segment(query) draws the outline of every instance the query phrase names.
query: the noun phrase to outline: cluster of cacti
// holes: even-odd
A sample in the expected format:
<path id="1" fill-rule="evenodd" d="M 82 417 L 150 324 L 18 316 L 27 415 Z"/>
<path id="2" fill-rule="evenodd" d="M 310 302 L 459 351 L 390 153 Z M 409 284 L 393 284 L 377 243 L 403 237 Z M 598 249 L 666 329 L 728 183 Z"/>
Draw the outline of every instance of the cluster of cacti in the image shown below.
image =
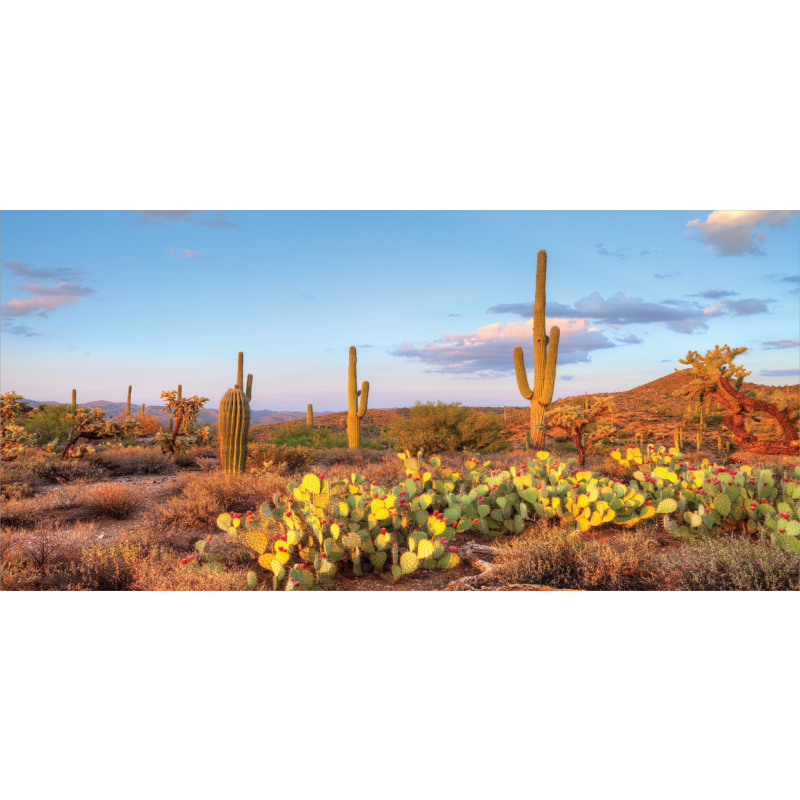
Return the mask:
<path id="1" fill-rule="evenodd" d="M 252 375 L 248 375 L 247 392 L 243 391 L 243 352 L 238 353 L 237 381 L 234 388 L 227 390 L 220 402 L 218 416 L 218 430 L 220 461 L 224 473 L 237 474 L 245 472 L 247 456 L 247 444 L 250 420 L 250 407 L 249 403 L 252 391 Z"/>
<path id="2" fill-rule="evenodd" d="M 354 449 L 360 449 L 360 421 L 364 416 L 367 410 L 369 387 L 369 381 L 363 381 L 361 390 L 357 390 L 357 381 L 356 366 L 357 358 L 355 346 L 351 346 L 349 350 L 348 389 L 348 408 L 347 425 L 348 447 Z"/>
<path id="3" fill-rule="evenodd" d="M 259 515 L 221 514 L 217 525 L 258 553 L 260 565 L 273 574 L 273 588 L 331 588 L 335 577 L 347 569 L 358 576 L 368 569 L 379 573 L 389 562 L 394 582 L 417 569 L 447 568 L 459 564 L 457 549 L 450 543 L 458 532 L 481 532 L 486 538 L 522 532 L 526 520 L 543 517 L 584 531 L 610 524 L 628 528 L 661 514 L 664 528 L 678 536 L 692 536 L 699 530 L 708 532 L 733 530 L 770 535 L 781 548 L 800 552 L 798 501 L 800 497 L 800 466 L 795 466 L 778 482 L 769 470 L 713 468 L 705 460 L 698 470 L 687 465 L 683 454 L 663 448 L 611 453 L 623 465 L 636 469 L 629 485 L 565 463 L 553 465 L 548 452 L 540 452 L 524 466 L 486 472 L 491 462 L 468 459 L 463 474 L 441 467 L 440 459 L 432 458 L 426 467 L 420 455 L 398 454 L 405 463 L 406 479 L 390 490 L 370 484 L 358 475 L 333 483 L 309 473 L 298 483 L 290 484 L 290 497 L 277 494 L 261 506 Z"/>
<path id="4" fill-rule="evenodd" d="M 549 337 L 545 333 L 545 292 L 547 257 L 546 251 L 542 250 L 538 254 L 535 296 L 533 310 L 534 388 L 530 388 L 521 347 L 515 347 L 513 353 L 516 374 L 519 390 L 524 398 L 531 401 L 530 431 L 532 446 L 539 451 L 544 446 L 545 434 L 545 410 L 552 400 L 554 386 L 560 329 L 556 326 L 551 327 Z"/>
<path id="5" fill-rule="evenodd" d="M 469 527 L 452 508 L 437 509 L 434 496 L 423 491 L 411 479 L 391 490 L 369 484 L 360 476 L 353 474 L 350 481 L 331 482 L 309 473 L 298 483 L 290 483 L 291 497 L 275 494 L 272 505 L 263 503 L 257 521 L 254 515 L 221 514 L 217 525 L 236 540 L 246 544 L 258 554 L 258 563 L 273 574 L 274 588 L 332 588 L 334 576 L 348 569 L 355 575 L 362 575 L 367 568 L 379 574 L 388 563 L 393 582 L 419 569 L 452 568 L 459 563 L 458 555 L 449 544 L 456 532 Z"/>

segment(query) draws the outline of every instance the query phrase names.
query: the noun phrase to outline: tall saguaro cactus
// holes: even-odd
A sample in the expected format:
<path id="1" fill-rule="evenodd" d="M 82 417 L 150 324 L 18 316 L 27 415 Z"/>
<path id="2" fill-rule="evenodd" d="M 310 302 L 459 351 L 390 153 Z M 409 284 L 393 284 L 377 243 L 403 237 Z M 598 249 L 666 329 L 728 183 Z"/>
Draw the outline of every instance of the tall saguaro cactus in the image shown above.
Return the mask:
<path id="1" fill-rule="evenodd" d="M 537 450 L 543 449 L 545 438 L 545 413 L 547 406 L 552 402 L 560 329 L 556 326 L 551 327 L 549 337 L 545 333 L 545 310 L 546 294 L 545 290 L 547 261 L 546 251 L 542 250 L 538 254 L 537 262 L 536 285 L 533 312 L 534 384 L 533 390 L 530 388 L 524 362 L 523 351 L 521 347 L 514 348 L 513 354 L 518 386 L 523 397 L 531 401 L 530 446 Z"/>
<path id="2" fill-rule="evenodd" d="M 76 389 L 72 389 L 71 409 L 73 412 L 76 410 L 77 404 Z"/>
<path id="3" fill-rule="evenodd" d="M 128 389 L 126 409 L 126 418 L 131 416 L 131 401 L 132 387 L 133 386 L 129 385 Z"/>
<path id="4" fill-rule="evenodd" d="M 313 408 L 312 404 L 307 404 L 307 414 L 306 423 L 308 427 L 313 427 Z"/>
<path id="5" fill-rule="evenodd" d="M 237 382 L 233 389 L 228 389 L 221 399 L 218 414 L 218 435 L 221 467 L 223 472 L 235 474 L 244 472 L 247 458 L 247 441 L 250 419 L 249 395 L 243 391 L 243 351 L 238 353 Z M 252 386 L 252 376 L 248 376 L 248 391 Z"/>
<path id="6" fill-rule="evenodd" d="M 356 366 L 357 358 L 355 346 L 351 346 L 349 350 L 348 391 L 348 412 L 347 423 L 348 445 L 349 449 L 360 449 L 360 420 L 365 414 L 367 410 L 369 387 L 369 381 L 363 381 L 361 390 L 357 390 L 357 377 Z M 358 399 L 360 394 L 360 404 Z"/>

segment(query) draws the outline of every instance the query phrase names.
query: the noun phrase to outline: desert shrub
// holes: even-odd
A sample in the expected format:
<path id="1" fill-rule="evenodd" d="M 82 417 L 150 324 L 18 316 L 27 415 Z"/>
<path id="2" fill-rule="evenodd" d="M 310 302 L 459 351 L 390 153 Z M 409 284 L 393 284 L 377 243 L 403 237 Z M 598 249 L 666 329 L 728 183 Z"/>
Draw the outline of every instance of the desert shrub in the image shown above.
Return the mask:
<path id="1" fill-rule="evenodd" d="M 305 470 L 316 460 L 317 456 L 315 452 L 305 447 L 286 447 L 268 443 L 259 443 L 252 446 L 253 452 L 252 464 L 255 469 L 260 469 L 287 473 L 287 474 Z M 250 460 L 250 447 L 248 447 L 248 460 Z"/>
<path id="2" fill-rule="evenodd" d="M 642 590 L 658 588 L 658 580 L 653 570 L 652 544 L 639 533 L 621 533 L 606 541 L 600 541 L 556 527 L 549 527 L 544 523 L 539 523 L 528 533 L 521 536 L 505 547 L 497 557 L 492 583 L 516 583 L 541 584 L 555 588 L 597 590 Z"/>
<path id="3" fill-rule="evenodd" d="M 168 499 L 150 513 L 152 526 L 160 526 L 188 530 L 214 525 L 218 515 L 224 511 L 242 512 L 255 509 L 275 493 L 286 491 L 286 482 L 277 476 L 268 474 L 248 473 L 241 475 L 231 475 L 220 472 L 206 473 L 193 473 L 177 495 Z"/>
<path id="4" fill-rule="evenodd" d="M 401 466 L 400 460 L 394 455 L 389 455 L 371 450 L 355 450 L 345 447 L 333 449 L 319 453 L 315 453 L 315 465 L 319 468 L 328 469 L 338 466 L 350 468 L 354 471 L 371 464 L 381 464 L 388 460 L 395 461 Z"/>
<path id="5" fill-rule="evenodd" d="M 467 448 L 479 452 L 503 450 L 505 443 L 501 440 L 502 418 L 494 414 L 486 414 L 470 417 L 468 410 L 459 403 L 422 403 L 418 400 L 410 410 L 410 417 L 391 420 L 385 429 L 394 449 L 406 450 L 416 454 L 422 448 L 426 454 L 462 451 Z"/>
<path id="6" fill-rule="evenodd" d="M 82 547 L 95 535 L 97 526 L 95 522 L 74 523 L 66 524 L 44 520 L 39 522 L 30 529 L 4 525 L 0 539 L 0 560 L 6 566 L 13 564 L 18 568 L 26 568 L 36 572 L 39 576 L 58 568 L 63 568 L 74 564 L 79 558 Z"/>
<path id="7" fill-rule="evenodd" d="M 108 471 L 100 464 L 93 460 L 74 459 L 70 460 L 62 460 L 60 456 L 39 453 L 23 461 L 17 461 L 3 468 L 3 479 L 23 481 L 32 484 L 50 483 L 85 482 L 97 481 L 108 475 Z"/>
<path id="8" fill-rule="evenodd" d="M 95 514 L 116 518 L 123 518 L 128 516 L 141 501 L 141 493 L 132 487 L 119 483 L 106 482 L 94 485 L 85 492 L 84 498 L 91 506 Z"/>
<path id="9" fill-rule="evenodd" d="M 770 590 L 798 590 L 800 586 L 800 556 L 786 552 L 776 547 L 766 537 L 753 541 L 748 538 L 726 536 L 710 540 L 701 544 L 683 547 L 677 552 L 664 557 L 661 567 L 664 588 L 680 590 L 725 591 Z"/>
<path id="10" fill-rule="evenodd" d="M 22 482 L 7 483 L 3 482 L 0 486 L 0 496 L 3 500 L 28 498 L 34 496 L 34 491 L 29 484 Z"/>
<path id="11" fill-rule="evenodd" d="M 74 423 L 66 418 L 71 412 L 71 405 L 39 405 L 24 422 L 25 429 L 34 436 L 36 444 L 44 445 L 54 441 L 60 444 L 66 443 L 69 431 Z"/>
<path id="12" fill-rule="evenodd" d="M 117 475 L 152 474 L 167 474 L 176 471 L 171 459 L 166 456 L 158 448 L 128 448 L 114 447 L 105 449 L 97 453 L 93 460 L 98 464 Z"/>
<path id="13" fill-rule="evenodd" d="M 197 465 L 195 457 L 188 452 L 183 452 L 177 451 L 172 459 L 175 465 L 179 467 L 188 467 Z"/>
<path id="14" fill-rule="evenodd" d="M 651 412 L 661 417 L 677 418 L 681 416 L 681 412 L 676 408 L 669 405 L 657 405 L 650 408 Z"/>
<path id="15" fill-rule="evenodd" d="M 52 515 L 55 511 L 75 508 L 83 503 L 81 494 L 85 489 L 81 486 L 69 486 L 63 488 L 22 498 L 13 498 L 4 502 L 2 510 L 2 521 L 6 524 L 27 527 L 31 527 L 39 523 L 44 524 L 48 516 Z"/>
<path id="16" fill-rule="evenodd" d="M 134 578 L 136 563 L 148 557 L 148 549 L 140 544 L 127 541 L 113 544 L 95 544 L 81 549 L 77 580 L 86 588 L 94 590 L 124 590 L 129 588 Z"/>
<path id="17" fill-rule="evenodd" d="M 132 577 L 126 589 L 140 591 L 236 591 L 246 589 L 246 575 L 252 568 L 252 559 L 249 554 L 245 566 L 233 565 L 219 571 L 212 571 L 206 566 L 194 562 L 182 564 L 182 559 L 165 552 L 135 561 L 132 570 Z"/>

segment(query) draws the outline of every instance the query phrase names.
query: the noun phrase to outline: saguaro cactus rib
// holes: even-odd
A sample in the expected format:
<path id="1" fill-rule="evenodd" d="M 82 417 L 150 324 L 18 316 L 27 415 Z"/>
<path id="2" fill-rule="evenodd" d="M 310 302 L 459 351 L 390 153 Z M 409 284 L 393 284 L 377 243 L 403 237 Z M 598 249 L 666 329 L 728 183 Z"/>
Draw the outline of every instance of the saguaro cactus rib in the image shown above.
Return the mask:
<path id="1" fill-rule="evenodd" d="M 363 381 L 361 390 L 357 390 L 357 372 L 356 368 L 357 356 L 355 346 L 351 346 L 349 350 L 348 391 L 348 414 L 347 423 L 348 445 L 349 449 L 360 449 L 360 420 L 366 413 L 368 404 L 369 382 Z M 358 399 L 360 394 L 360 404 Z"/>
<path id="2" fill-rule="evenodd" d="M 546 294 L 545 290 L 547 259 L 546 251 L 542 250 L 538 252 L 535 296 L 533 310 L 534 385 L 530 388 L 521 347 L 515 347 L 513 354 L 517 381 L 520 392 L 524 398 L 531 401 L 531 447 L 538 450 L 543 449 L 545 437 L 545 410 L 552 400 L 554 385 L 560 330 L 556 325 L 551 328 L 549 337 L 545 333 L 545 312 Z"/>

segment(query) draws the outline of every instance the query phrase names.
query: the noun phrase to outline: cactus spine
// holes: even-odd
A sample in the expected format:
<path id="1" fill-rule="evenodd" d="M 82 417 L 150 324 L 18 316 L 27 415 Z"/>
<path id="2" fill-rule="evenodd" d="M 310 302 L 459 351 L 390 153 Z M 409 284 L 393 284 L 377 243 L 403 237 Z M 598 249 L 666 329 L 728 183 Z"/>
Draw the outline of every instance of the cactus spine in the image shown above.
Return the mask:
<path id="1" fill-rule="evenodd" d="M 128 389 L 126 409 L 126 418 L 131 416 L 131 402 L 132 386 L 129 385 Z"/>
<path id="2" fill-rule="evenodd" d="M 307 404 L 307 414 L 306 423 L 308 427 L 313 427 L 313 408 L 312 404 Z"/>
<path id="3" fill-rule="evenodd" d="M 348 391 L 348 412 L 347 423 L 348 445 L 349 449 L 360 449 L 360 420 L 365 414 L 367 410 L 369 387 L 369 381 L 363 381 L 361 390 L 357 390 L 357 377 L 356 364 L 357 360 L 356 347 L 352 345 L 349 350 Z M 361 396 L 359 405 L 359 395 Z"/>
<path id="4" fill-rule="evenodd" d="M 560 330 L 557 326 L 551 327 L 549 338 L 545 333 L 545 291 L 547 258 L 546 251 L 542 250 L 538 252 L 535 296 L 533 310 L 534 384 L 533 390 L 530 388 L 524 362 L 522 347 L 515 347 L 513 353 L 518 387 L 523 397 L 531 401 L 531 420 L 530 424 L 531 446 L 538 451 L 544 449 L 545 433 L 545 410 L 552 400 L 555 376 Z"/>
<path id="5" fill-rule="evenodd" d="M 218 433 L 221 468 L 223 472 L 233 474 L 244 473 L 247 456 L 247 442 L 250 418 L 249 398 L 243 390 L 243 352 L 238 353 L 237 383 L 233 389 L 228 389 L 221 399 L 218 414 Z"/>

